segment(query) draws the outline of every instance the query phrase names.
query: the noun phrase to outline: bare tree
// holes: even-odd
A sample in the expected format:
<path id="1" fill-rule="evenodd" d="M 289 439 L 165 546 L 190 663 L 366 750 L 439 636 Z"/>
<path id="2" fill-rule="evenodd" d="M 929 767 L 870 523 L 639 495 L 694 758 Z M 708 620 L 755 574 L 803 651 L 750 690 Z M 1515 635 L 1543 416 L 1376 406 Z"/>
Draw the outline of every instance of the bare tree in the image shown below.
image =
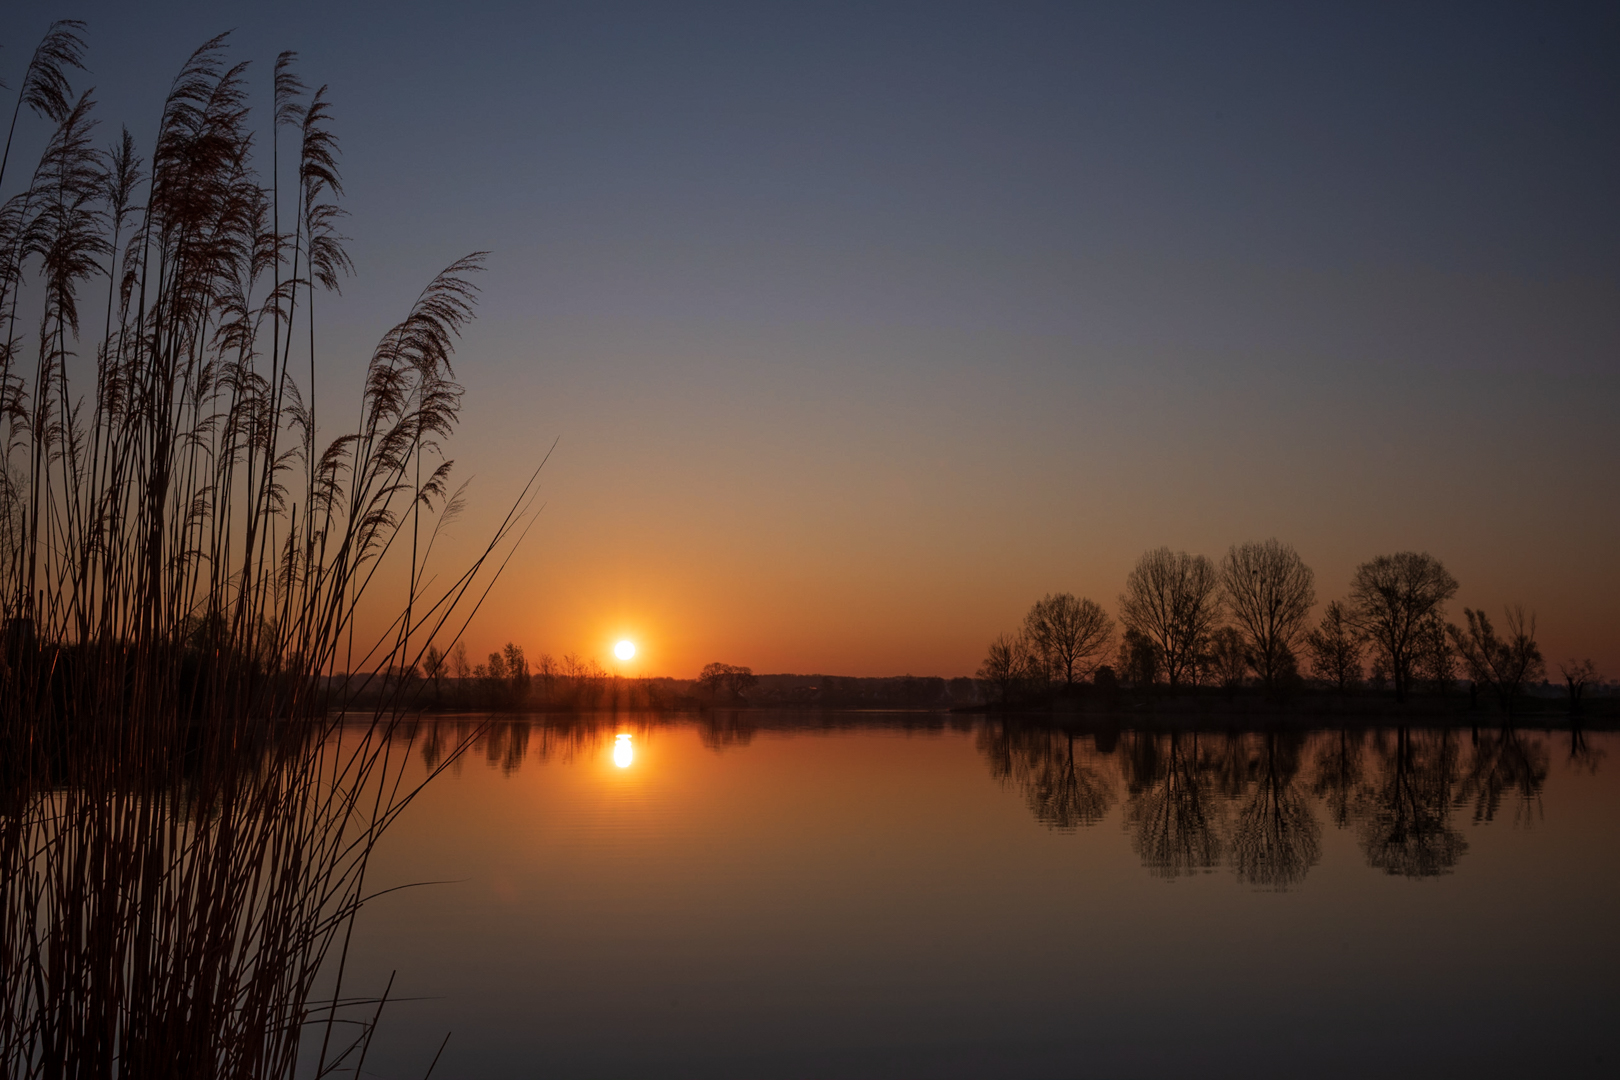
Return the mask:
<path id="1" fill-rule="evenodd" d="M 1521 604 L 1506 608 L 1506 636 L 1499 636 L 1485 612 L 1464 608 L 1466 628 L 1450 627 L 1450 634 L 1474 683 L 1494 690 L 1505 711 L 1510 711 L 1524 684 L 1544 678 L 1545 669 L 1543 659 L 1535 638 L 1535 615 L 1526 613 Z"/>
<path id="2" fill-rule="evenodd" d="M 1439 561 L 1427 553 L 1404 552 L 1376 557 L 1358 566 L 1352 579 L 1350 597 L 1357 626 L 1375 650 L 1375 666 L 1393 681 L 1397 701 L 1406 700 L 1423 646 L 1422 632 L 1430 617 L 1442 615 L 1445 603 L 1455 595 L 1459 585 Z"/>
<path id="3" fill-rule="evenodd" d="M 1272 539 L 1262 542 L 1252 541 L 1231 547 L 1222 563 L 1221 578 L 1228 612 L 1247 640 L 1252 664 L 1263 685 L 1270 688 L 1293 666 L 1291 662 L 1305 632 L 1309 613 L 1315 602 L 1314 575 L 1293 547 Z"/>
<path id="4" fill-rule="evenodd" d="M 1012 701 L 1023 688 L 1033 683 L 1046 681 L 1048 676 L 1046 667 L 1027 636 L 1021 633 L 998 635 L 990 644 L 983 664 L 977 673 L 979 679 L 995 688 L 1001 702 Z"/>
<path id="5" fill-rule="evenodd" d="M 1361 642 L 1350 615 L 1342 602 L 1334 601 L 1328 604 L 1317 627 L 1306 635 L 1305 644 L 1312 660 L 1312 672 L 1317 678 L 1333 683 L 1341 694 L 1361 678 Z"/>
<path id="6" fill-rule="evenodd" d="M 1590 658 L 1579 662 L 1572 659 L 1560 665 L 1560 673 L 1566 684 L 1571 715 L 1579 714 L 1582 697 L 1585 687 L 1596 680 L 1596 670 Z"/>
<path id="7" fill-rule="evenodd" d="M 1161 649 L 1166 673 L 1172 687 L 1179 685 L 1183 678 L 1192 673 L 1209 636 L 1221 617 L 1218 576 L 1209 558 L 1172 552 L 1166 547 L 1145 553 L 1127 578 L 1125 591 L 1120 598 L 1121 622 L 1153 640 Z"/>
<path id="8" fill-rule="evenodd" d="M 1054 678 L 1059 676 L 1067 686 L 1088 677 L 1101 662 L 1112 640 L 1114 623 L 1098 603 L 1088 599 L 1077 599 L 1068 593 L 1050 594 L 1032 606 L 1025 618 L 1024 632 Z"/>

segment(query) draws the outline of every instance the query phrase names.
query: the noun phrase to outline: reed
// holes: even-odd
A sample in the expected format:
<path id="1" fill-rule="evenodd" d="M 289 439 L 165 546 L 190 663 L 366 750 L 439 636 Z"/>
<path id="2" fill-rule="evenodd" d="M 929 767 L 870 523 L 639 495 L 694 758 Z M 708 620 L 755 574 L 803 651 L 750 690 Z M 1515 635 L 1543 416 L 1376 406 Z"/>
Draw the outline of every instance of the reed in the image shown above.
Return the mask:
<path id="1" fill-rule="evenodd" d="M 86 57 L 83 23 L 56 22 L 26 66 L 0 169 L 0 257 L 0 866 L 0 1067 L 9 1077 L 282 1076 L 359 1070 L 374 1029 L 374 1005 L 345 995 L 341 969 L 371 850 L 417 789 L 403 783 L 409 680 L 376 679 L 377 672 L 414 669 L 424 649 L 452 644 L 532 519 L 534 476 L 472 564 L 438 579 L 427 571 L 436 535 L 461 506 L 442 447 L 457 422 L 461 395 L 451 364 L 454 345 L 472 315 L 480 253 L 458 260 L 435 277 L 369 357 L 355 427 L 329 439 L 317 425 L 316 301 L 353 270 L 344 247 L 338 150 L 326 88 L 308 92 L 287 52 L 273 66 L 268 178 L 255 171 L 262 149 L 250 120 L 250 66 L 228 62 L 224 35 L 199 47 L 171 84 L 147 163 L 127 129 L 105 150 L 95 146 L 94 100 L 71 86 Z M 47 135 L 33 174 L 14 185 L 13 138 L 30 123 Z M 385 630 L 366 639 L 357 614 L 365 604 L 391 604 Z M 342 695 L 374 679 L 363 713 Z M 406 582 L 396 605 L 381 584 Z"/>

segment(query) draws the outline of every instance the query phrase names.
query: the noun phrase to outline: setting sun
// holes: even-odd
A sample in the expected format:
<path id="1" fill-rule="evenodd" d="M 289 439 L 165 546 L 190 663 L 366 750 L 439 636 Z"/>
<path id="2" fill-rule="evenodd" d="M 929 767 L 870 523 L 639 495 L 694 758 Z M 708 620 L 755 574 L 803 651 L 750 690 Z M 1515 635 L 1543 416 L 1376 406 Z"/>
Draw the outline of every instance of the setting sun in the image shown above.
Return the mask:
<path id="1" fill-rule="evenodd" d="M 636 653 L 636 647 L 634 643 L 626 639 L 627 640 L 620 640 L 614 647 L 614 653 L 617 658 L 622 661 L 626 661 L 632 659 Z"/>

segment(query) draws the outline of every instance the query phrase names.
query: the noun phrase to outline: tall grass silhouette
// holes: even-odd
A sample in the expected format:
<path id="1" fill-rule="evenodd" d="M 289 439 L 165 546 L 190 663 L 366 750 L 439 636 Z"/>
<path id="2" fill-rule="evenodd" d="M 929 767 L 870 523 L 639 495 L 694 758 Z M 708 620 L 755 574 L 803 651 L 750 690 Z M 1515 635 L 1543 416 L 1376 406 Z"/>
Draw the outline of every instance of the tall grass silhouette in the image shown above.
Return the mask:
<path id="1" fill-rule="evenodd" d="M 438 580 L 426 571 L 436 536 L 462 505 L 441 446 L 457 422 L 461 393 L 451 366 L 453 347 L 472 314 L 481 254 L 460 259 L 437 275 L 369 356 L 355 427 L 327 440 L 317 426 L 317 301 L 353 270 L 344 248 L 338 151 L 326 88 L 308 92 L 287 52 L 273 66 L 268 178 L 255 171 L 265 149 L 249 122 L 250 66 L 227 61 L 225 36 L 208 41 L 184 63 L 164 102 L 148 164 L 128 131 L 98 149 L 91 96 L 71 89 L 86 57 L 84 24 L 54 23 L 23 73 L 0 167 L 0 230 L 0 996 L 0 1070 L 13 1077 L 358 1075 L 375 1028 L 376 1003 L 345 997 L 342 968 L 371 850 L 416 790 L 402 782 L 411 681 L 385 675 L 413 668 L 430 642 L 453 642 L 533 518 L 534 476 L 471 565 Z M 21 123 L 49 132 L 33 174 L 18 184 L 12 144 Z M 383 583 L 404 593 L 368 640 L 357 616 L 364 603 L 391 602 Z M 344 708 L 355 674 L 373 681 L 362 716 Z"/>

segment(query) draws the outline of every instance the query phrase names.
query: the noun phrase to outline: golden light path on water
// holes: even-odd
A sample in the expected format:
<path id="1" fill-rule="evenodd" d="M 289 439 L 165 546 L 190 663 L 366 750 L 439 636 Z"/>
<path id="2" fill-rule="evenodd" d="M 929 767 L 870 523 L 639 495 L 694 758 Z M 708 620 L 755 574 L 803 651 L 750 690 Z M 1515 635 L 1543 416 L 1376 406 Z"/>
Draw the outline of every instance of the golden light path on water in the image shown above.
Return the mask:
<path id="1" fill-rule="evenodd" d="M 613 751 L 613 762 L 620 769 L 628 768 L 632 764 L 634 757 L 634 751 L 632 743 L 632 735 L 628 733 L 620 733 L 616 735 Z"/>

